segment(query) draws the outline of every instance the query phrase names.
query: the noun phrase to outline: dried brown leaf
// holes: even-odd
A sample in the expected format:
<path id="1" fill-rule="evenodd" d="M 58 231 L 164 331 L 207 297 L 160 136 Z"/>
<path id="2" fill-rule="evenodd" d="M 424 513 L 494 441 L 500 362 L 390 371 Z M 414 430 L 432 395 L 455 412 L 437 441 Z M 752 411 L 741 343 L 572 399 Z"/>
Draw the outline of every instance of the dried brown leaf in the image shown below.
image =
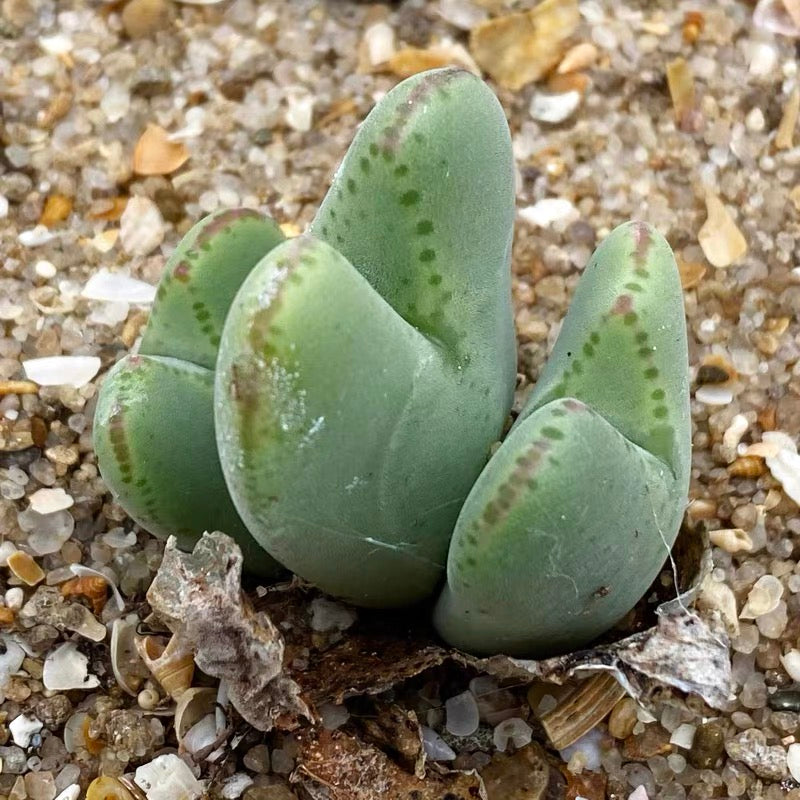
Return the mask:
<path id="1" fill-rule="evenodd" d="M 301 737 L 297 769 L 292 776 L 314 800 L 404 800 L 442 800 L 445 796 L 449 800 L 488 800 L 482 782 L 475 772 L 439 772 L 433 768 L 424 780 L 404 771 L 380 750 L 345 732 L 314 728 Z"/>
<path id="2" fill-rule="evenodd" d="M 580 20 L 577 1 L 573 0 L 545 0 L 529 11 L 504 15 L 481 23 L 473 29 L 470 36 L 469 49 L 478 65 L 503 86 L 512 90 L 517 90 L 529 83 L 540 79 L 559 63 L 568 39 L 574 32 Z"/>
<path id="3" fill-rule="evenodd" d="M 748 249 L 746 240 L 722 201 L 716 196 L 710 193 L 706 196 L 707 214 L 707 219 L 698 232 L 698 241 L 708 261 L 714 266 L 720 268 L 728 267 L 746 254 Z"/>
<path id="4" fill-rule="evenodd" d="M 180 168 L 190 157 L 190 153 L 182 142 L 173 142 L 169 140 L 167 131 L 155 124 L 148 124 L 145 130 L 136 144 L 133 157 L 133 169 L 135 173 L 142 175 L 165 175 L 173 172 Z"/>

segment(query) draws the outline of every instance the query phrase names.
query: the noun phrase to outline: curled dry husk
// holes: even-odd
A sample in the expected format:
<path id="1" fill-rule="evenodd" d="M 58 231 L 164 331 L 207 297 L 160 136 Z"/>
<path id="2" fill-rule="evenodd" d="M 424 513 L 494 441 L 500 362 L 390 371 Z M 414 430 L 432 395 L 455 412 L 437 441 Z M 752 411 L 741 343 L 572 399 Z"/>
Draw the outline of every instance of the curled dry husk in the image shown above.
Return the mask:
<path id="1" fill-rule="evenodd" d="M 195 666 L 193 650 L 190 644 L 179 636 L 173 636 L 165 647 L 161 637 L 147 636 L 135 639 L 136 647 L 142 660 L 156 679 L 173 700 L 178 700 L 190 687 L 194 674 Z"/>

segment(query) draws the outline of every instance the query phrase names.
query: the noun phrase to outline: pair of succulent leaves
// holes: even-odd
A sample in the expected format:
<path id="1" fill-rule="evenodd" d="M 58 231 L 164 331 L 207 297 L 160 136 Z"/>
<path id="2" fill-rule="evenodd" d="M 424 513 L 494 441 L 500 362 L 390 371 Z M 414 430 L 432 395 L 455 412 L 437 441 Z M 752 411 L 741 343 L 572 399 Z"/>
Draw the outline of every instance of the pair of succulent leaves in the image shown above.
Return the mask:
<path id="1" fill-rule="evenodd" d="M 532 656 L 580 647 L 610 627 L 638 601 L 661 566 L 680 524 L 689 475 L 688 368 L 681 288 L 671 251 L 663 239 L 643 223 L 624 224 L 608 236 L 585 269 L 551 357 L 509 435 L 489 460 L 510 410 L 517 372 L 509 270 L 514 211 L 513 164 L 508 126 L 498 101 L 483 83 L 461 70 L 440 70 L 412 77 L 389 92 L 361 126 L 307 235 L 286 241 L 273 220 L 243 208 L 206 217 L 187 234 L 168 263 L 138 355 L 126 356 L 103 382 L 95 420 L 95 442 L 102 475 L 132 517 L 156 535 L 176 535 L 187 549 L 205 529 L 220 529 L 235 537 L 244 550 L 246 568 L 269 577 L 281 564 L 334 595 L 363 606 L 394 607 L 425 601 L 444 584 L 433 615 L 443 638 L 466 650 Z"/>

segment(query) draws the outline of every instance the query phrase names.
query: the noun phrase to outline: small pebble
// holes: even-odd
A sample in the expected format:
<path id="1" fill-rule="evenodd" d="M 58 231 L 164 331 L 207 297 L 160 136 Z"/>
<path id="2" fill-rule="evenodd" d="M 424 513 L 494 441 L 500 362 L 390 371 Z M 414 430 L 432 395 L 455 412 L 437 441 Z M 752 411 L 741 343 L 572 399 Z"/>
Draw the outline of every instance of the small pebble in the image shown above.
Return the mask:
<path id="1" fill-rule="evenodd" d="M 512 717 L 501 722 L 494 728 L 493 739 L 495 746 L 499 751 L 504 752 L 510 748 L 519 749 L 530 743 L 532 739 L 532 728 L 522 719 L 518 717 Z"/>
<path id="2" fill-rule="evenodd" d="M 630 736 L 638 720 L 637 715 L 637 711 L 638 705 L 634 699 L 630 697 L 624 697 L 616 703 L 610 714 L 608 722 L 608 728 L 610 735 L 619 740 L 623 740 Z"/>
<path id="3" fill-rule="evenodd" d="M 795 781 L 800 782 L 800 743 L 791 743 L 787 750 L 787 767 L 792 777 Z"/>
<path id="4" fill-rule="evenodd" d="M 560 123 L 568 119 L 577 109 L 581 101 L 581 93 L 574 90 L 558 94 L 550 94 L 538 93 L 533 96 L 530 104 L 529 113 L 534 120 L 553 124 Z"/>
<path id="5" fill-rule="evenodd" d="M 540 200 L 536 204 L 519 209 L 519 217 L 526 222 L 540 227 L 565 226 L 578 219 L 579 213 L 576 207 L 568 199 L 555 197 Z"/>
<path id="6" fill-rule="evenodd" d="M 672 733 L 670 739 L 670 743 L 687 750 L 691 748 L 694 738 L 696 729 L 694 725 L 683 723 L 678 726 Z"/>
<path id="7" fill-rule="evenodd" d="M 339 705 L 331 703 L 325 703 L 319 709 L 322 719 L 322 726 L 327 730 L 335 730 L 347 723 L 350 715 L 345 705 Z"/>
<path id="8" fill-rule="evenodd" d="M 723 727 L 718 721 L 710 721 L 697 727 L 688 757 L 689 763 L 697 769 L 713 769 L 723 753 L 725 736 Z"/>
<path id="9" fill-rule="evenodd" d="M 479 710 L 474 694 L 470 691 L 466 691 L 460 694 L 450 698 L 445 703 L 446 720 L 445 725 L 448 732 L 455 736 L 462 737 L 471 736 L 479 727 Z"/>
<path id="10" fill-rule="evenodd" d="M 43 727 L 43 723 L 35 717 L 20 714 L 11 721 L 8 725 L 8 729 L 15 744 L 20 747 L 25 748 L 29 746 L 34 735 L 39 733 Z"/>
<path id="11" fill-rule="evenodd" d="M 452 748 L 432 729 L 426 726 L 421 727 L 423 742 L 423 746 L 426 754 L 431 760 L 438 761 L 451 761 L 456 758 L 456 754 Z"/>
<path id="12" fill-rule="evenodd" d="M 131 255 L 147 255 L 161 245 L 166 232 L 165 224 L 157 205 L 150 198 L 136 196 L 129 199 L 120 220 L 120 241 L 124 250 Z"/>
<path id="13" fill-rule="evenodd" d="M 312 630 L 319 632 L 343 631 L 349 628 L 356 620 L 356 615 L 354 611 L 341 604 L 323 597 L 317 597 L 311 603 L 311 611 L 312 615 L 310 623 Z"/>
<path id="14" fill-rule="evenodd" d="M 367 28 L 364 34 L 364 43 L 367 50 L 367 54 L 370 64 L 374 66 L 385 63 L 391 58 L 395 51 L 395 36 L 393 28 L 386 22 L 382 21 L 373 24 Z"/>
<path id="15" fill-rule="evenodd" d="M 268 773 L 270 770 L 270 755 L 268 746 L 264 744 L 259 744 L 249 749 L 245 754 L 243 759 L 243 763 L 246 768 L 257 773 Z"/>
<path id="16" fill-rule="evenodd" d="M 37 276 L 46 280 L 54 277 L 57 273 L 57 269 L 52 262 L 45 260 L 40 260 L 35 263 L 34 270 Z"/>
<path id="17" fill-rule="evenodd" d="M 300 132 L 306 132 L 311 129 L 313 110 L 315 100 L 313 95 L 305 90 L 296 89 L 287 91 L 287 108 L 285 116 L 286 122 L 291 129 Z"/>
<path id="18" fill-rule="evenodd" d="M 166 26 L 169 18 L 169 8 L 167 0 L 131 0 L 122 10 L 122 21 L 125 32 L 131 39 L 136 39 L 150 37 Z"/>
<path id="19" fill-rule="evenodd" d="M 42 581 L 45 577 L 45 573 L 29 554 L 20 551 L 15 551 L 8 556 L 7 561 L 8 566 L 14 575 L 25 583 L 30 586 L 34 586 Z"/>
<path id="20" fill-rule="evenodd" d="M 704 385 L 697 388 L 695 392 L 695 400 L 709 406 L 722 406 L 730 404 L 733 399 L 732 391 L 726 387 L 710 385 Z"/>

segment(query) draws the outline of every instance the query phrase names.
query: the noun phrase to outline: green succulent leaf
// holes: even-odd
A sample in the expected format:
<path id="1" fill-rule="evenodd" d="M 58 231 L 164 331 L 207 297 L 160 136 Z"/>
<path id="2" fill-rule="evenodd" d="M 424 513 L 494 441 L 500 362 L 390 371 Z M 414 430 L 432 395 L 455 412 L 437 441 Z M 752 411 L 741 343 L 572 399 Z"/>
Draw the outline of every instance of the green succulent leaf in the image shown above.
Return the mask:
<path id="1" fill-rule="evenodd" d="M 397 606 L 430 596 L 443 571 L 450 534 L 459 509 L 501 431 L 511 400 L 515 376 L 515 350 L 511 317 L 509 263 L 514 198 L 510 138 L 501 107 L 483 83 L 463 71 L 444 70 L 413 77 L 390 92 L 364 122 L 307 237 L 277 246 L 255 269 L 238 294 L 224 328 L 217 375 L 216 419 L 222 465 L 236 506 L 254 536 L 278 560 L 328 592 L 367 606 Z"/>
<path id="2" fill-rule="evenodd" d="M 483 82 L 463 70 L 443 69 L 419 74 L 399 84 L 375 107 L 360 128 L 309 231 L 341 252 L 403 319 L 439 345 L 458 366 L 501 380 L 489 388 L 497 405 L 507 407 L 516 353 L 510 306 L 510 256 L 514 211 L 513 164 L 507 123 L 500 104 Z"/>
<path id="3" fill-rule="evenodd" d="M 222 328 L 229 308 L 237 291 L 252 268 L 263 256 L 285 238 L 273 220 L 247 208 L 236 208 L 215 213 L 197 222 L 181 241 L 165 267 L 158 289 L 156 300 L 141 342 L 140 353 L 181 359 L 214 371 Z"/>
<path id="4" fill-rule="evenodd" d="M 641 598 L 665 560 L 677 534 L 686 500 L 690 462 L 687 349 L 681 289 L 675 262 L 665 241 L 647 226 L 635 222 L 616 229 L 598 249 L 579 284 L 552 355 L 515 426 L 476 483 L 459 516 L 448 559 L 448 582 L 436 609 L 436 626 L 450 643 L 474 652 L 502 652 L 533 657 L 583 646 L 617 622 Z"/>
<path id="5" fill-rule="evenodd" d="M 213 419 L 213 375 L 222 325 L 229 307 L 242 281 L 261 257 L 284 238 L 274 222 L 248 209 L 233 209 L 209 216 L 191 228 L 167 263 L 138 355 L 124 359 L 106 377 L 100 391 L 94 426 L 94 442 L 103 478 L 132 518 L 157 536 L 177 535 L 181 546 L 189 549 L 205 530 L 219 529 L 233 536 L 243 548 L 246 569 L 266 576 L 276 574 L 279 566 L 255 543 L 238 516 L 227 493 L 217 453 Z"/>
<path id="6" fill-rule="evenodd" d="M 205 530 L 223 530 L 238 541 L 250 570 L 268 576 L 276 575 L 277 565 L 260 548 L 245 529 L 227 493 L 216 449 L 211 411 L 213 403 L 213 372 L 181 360 L 157 356 L 128 356 L 115 365 L 106 377 L 97 404 L 94 429 L 95 447 L 105 480 L 129 515 L 143 527 L 158 537 L 176 536 L 180 547 L 190 549 Z"/>

